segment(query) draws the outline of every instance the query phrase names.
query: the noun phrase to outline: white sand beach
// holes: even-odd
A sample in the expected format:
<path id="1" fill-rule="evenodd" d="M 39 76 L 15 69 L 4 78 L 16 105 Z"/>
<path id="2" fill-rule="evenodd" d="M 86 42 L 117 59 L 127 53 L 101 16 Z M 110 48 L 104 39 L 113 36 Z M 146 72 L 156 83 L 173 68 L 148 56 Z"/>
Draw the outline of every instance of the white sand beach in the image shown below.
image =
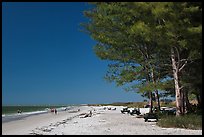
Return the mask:
<path id="1" fill-rule="evenodd" d="M 73 110 L 60 112 L 56 115 L 52 113 L 31 116 L 23 119 L 9 122 L 5 123 L 2 123 L 2 135 L 33 135 L 37 134 L 44 135 L 202 135 L 202 130 L 192 130 L 176 128 L 162 128 L 157 126 L 155 122 L 144 122 L 144 118 L 136 118 L 136 116 L 132 116 L 128 114 L 123 114 L 119 111 L 124 107 L 120 106 L 105 106 L 111 108 L 116 108 L 116 110 L 111 110 L 105 109 L 105 111 L 103 106 L 99 107 L 93 106 L 81 106 Z M 89 117 L 90 110 L 93 114 Z M 80 109 L 80 111 L 76 110 Z"/>

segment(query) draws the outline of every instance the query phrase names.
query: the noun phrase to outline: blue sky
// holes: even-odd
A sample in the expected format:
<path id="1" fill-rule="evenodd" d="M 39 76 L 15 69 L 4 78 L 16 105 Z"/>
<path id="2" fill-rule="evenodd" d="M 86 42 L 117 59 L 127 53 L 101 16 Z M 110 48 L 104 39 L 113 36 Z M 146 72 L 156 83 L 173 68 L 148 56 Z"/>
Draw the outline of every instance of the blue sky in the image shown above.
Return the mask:
<path id="1" fill-rule="evenodd" d="M 138 94 L 131 92 L 125 92 L 122 87 L 118 87 L 113 83 L 109 83 L 103 78 L 107 70 L 107 66 L 108 62 L 100 60 L 93 52 L 93 47 L 96 43 L 90 36 L 80 31 L 80 23 L 88 21 L 83 15 L 83 11 L 90 8 L 89 4 L 81 2 L 68 2 L 64 3 L 50 2 L 42 2 L 36 3 L 30 2 L 24 3 L 26 2 L 3 2 L 2 5 L 2 102 L 4 105 L 9 104 L 15 105 L 22 104 L 69 104 L 104 103 L 136 101 L 143 101 L 143 97 Z"/>

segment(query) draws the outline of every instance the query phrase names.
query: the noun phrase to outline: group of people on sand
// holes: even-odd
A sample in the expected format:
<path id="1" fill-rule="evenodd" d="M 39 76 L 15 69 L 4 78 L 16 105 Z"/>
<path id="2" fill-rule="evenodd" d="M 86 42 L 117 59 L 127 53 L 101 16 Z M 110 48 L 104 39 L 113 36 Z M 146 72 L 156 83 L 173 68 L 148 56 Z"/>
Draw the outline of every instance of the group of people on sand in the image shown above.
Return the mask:
<path id="1" fill-rule="evenodd" d="M 51 112 L 54 112 L 52 113 L 57 114 L 57 109 L 55 108 L 51 108 Z"/>
<path id="2" fill-rule="evenodd" d="M 52 113 L 57 114 L 57 110 L 58 109 L 54 108 L 49 109 L 52 111 L 50 112 L 54 112 Z M 17 112 L 19 114 L 23 113 L 22 112 L 22 110 L 18 109 Z"/>

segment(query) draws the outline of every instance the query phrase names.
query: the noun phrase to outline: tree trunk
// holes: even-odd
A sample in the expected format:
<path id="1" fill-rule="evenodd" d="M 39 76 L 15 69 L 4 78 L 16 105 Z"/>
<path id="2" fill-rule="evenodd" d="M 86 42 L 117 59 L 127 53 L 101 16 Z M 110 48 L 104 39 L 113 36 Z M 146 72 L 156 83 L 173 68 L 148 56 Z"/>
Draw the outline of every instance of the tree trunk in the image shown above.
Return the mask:
<path id="1" fill-rule="evenodd" d="M 182 99 L 182 113 L 184 114 L 186 111 L 186 99 L 185 95 L 184 90 L 179 89 L 181 90 L 180 91 Z"/>
<path id="2" fill-rule="evenodd" d="M 176 116 L 179 116 L 184 114 L 183 111 L 183 94 L 181 92 L 179 85 L 178 70 L 177 63 L 176 65 L 177 61 L 176 63 L 175 53 L 173 48 L 171 48 L 171 58 L 172 64 L 173 74 L 175 86 L 175 91 L 176 95 L 175 93 L 176 101 Z"/>
<path id="3" fill-rule="evenodd" d="M 202 88 L 201 86 L 200 95 L 199 107 L 202 108 Z"/>
<path id="4" fill-rule="evenodd" d="M 201 98 L 198 93 L 197 95 L 196 93 L 197 103 L 198 101 L 198 106 L 201 107 Z"/>
<path id="5" fill-rule="evenodd" d="M 159 99 L 158 90 L 155 90 L 155 96 L 157 104 L 157 107 L 159 111 L 160 109 L 160 103 Z M 151 74 L 151 75 L 153 83 L 157 83 L 155 81 L 154 73 L 152 69 Z"/>
<path id="6" fill-rule="evenodd" d="M 152 110 L 153 106 L 152 93 L 153 92 L 149 91 L 149 95 L 150 99 L 149 102 L 150 108 L 149 113 L 152 113 L 153 112 L 153 108 Z"/>
<path id="7" fill-rule="evenodd" d="M 161 111 L 160 110 L 160 102 L 159 97 L 158 90 L 155 90 L 155 94 L 157 102 L 157 110 Z"/>
<path id="8" fill-rule="evenodd" d="M 185 97 L 186 107 L 186 111 L 187 113 L 192 111 L 192 108 L 188 98 L 188 91 L 185 92 Z"/>
<path id="9" fill-rule="evenodd" d="M 154 111 L 152 110 L 153 106 L 152 93 L 151 91 L 147 91 L 149 92 L 149 102 L 150 108 L 149 113 L 152 113 Z M 149 79 L 151 79 L 149 75 L 150 74 L 147 68 L 149 67 L 145 66 L 145 69 L 147 73 L 146 77 L 147 81 L 147 82 L 151 82 L 151 80 Z"/>

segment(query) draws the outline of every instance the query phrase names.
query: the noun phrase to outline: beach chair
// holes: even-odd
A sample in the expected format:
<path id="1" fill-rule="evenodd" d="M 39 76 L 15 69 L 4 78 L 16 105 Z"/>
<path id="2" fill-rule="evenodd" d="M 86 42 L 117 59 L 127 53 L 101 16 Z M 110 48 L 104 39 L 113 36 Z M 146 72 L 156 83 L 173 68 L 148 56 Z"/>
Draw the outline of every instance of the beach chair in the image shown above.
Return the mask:
<path id="1" fill-rule="evenodd" d="M 130 115 L 136 114 L 139 115 L 141 114 L 139 110 L 135 108 L 135 109 L 132 110 L 132 112 L 130 112 Z"/>
<path id="2" fill-rule="evenodd" d="M 146 123 L 148 120 L 149 119 L 156 119 L 154 120 L 158 121 L 158 115 L 155 113 L 147 113 L 144 115 L 144 119 Z"/>
<path id="3" fill-rule="evenodd" d="M 163 109 L 160 111 L 162 114 L 169 115 L 176 115 L 176 108 L 169 108 L 167 109 Z"/>
<path id="4" fill-rule="evenodd" d="M 130 113 L 130 109 L 129 111 L 128 108 L 124 108 L 121 110 L 121 114 L 122 112 L 124 115 L 125 112 Z"/>

